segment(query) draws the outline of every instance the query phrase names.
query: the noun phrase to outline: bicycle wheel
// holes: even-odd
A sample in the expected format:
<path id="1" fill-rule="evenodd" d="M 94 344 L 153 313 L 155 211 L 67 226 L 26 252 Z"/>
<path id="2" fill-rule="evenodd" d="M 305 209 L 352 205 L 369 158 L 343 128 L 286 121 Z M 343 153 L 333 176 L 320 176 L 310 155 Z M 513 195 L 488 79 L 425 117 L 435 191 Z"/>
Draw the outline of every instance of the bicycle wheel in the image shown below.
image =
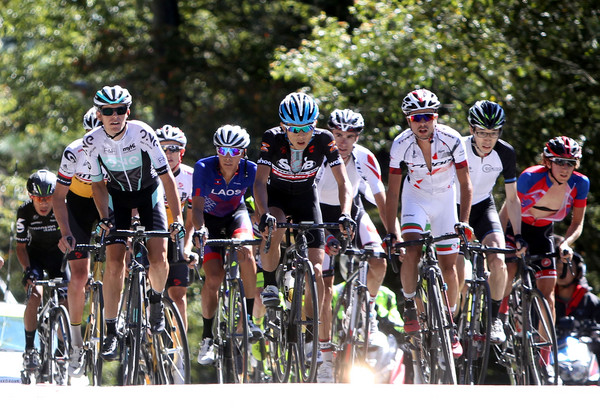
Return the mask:
<path id="1" fill-rule="evenodd" d="M 58 306 L 53 308 L 50 314 L 50 327 L 49 338 L 47 346 L 50 359 L 48 368 L 51 379 L 58 385 L 68 385 L 68 376 L 67 367 L 71 345 L 70 326 L 70 322 L 67 310 L 64 306 Z"/>
<path id="2" fill-rule="evenodd" d="M 248 351 L 248 327 L 245 296 L 241 279 L 237 278 L 232 280 L 227 279 L 220 291 L 216 319 L 214 323 L 216 327 L 213 332 L 215 339 L 217 374 L 219 383 L 246 383 L 248 376 L 247 372 L 249 356 Z"/>
<path id="3" fill-rule="evenodd" d="M 157 335 L 155 339 L 157 342 L 159 364 L 166 370 L 160 373 L 165 377 L 160 381 L 164 384 L 189 384 L 191 379 L 190 364 L 190 357 L 187 336 L 180 313 L 171 299 L 167 297 L 163 297 L 165 321 L 165 331 Z"/>
<path id="4" fill-rule="evenodd" d="M 491 298 L 489 286 L 486 280 L 474 280 L 469 283 L 466 300 L 460 316 L 458 327 L 460 336 L 464 350 L 463 355 L 457 360 L 457 375 L 459 384 L 484 384 L 489 356 L 490 346 L 490 341 L 489 337 L 491 329 Z"/>
<path id="5" fill-rule="evenodd" d="M 91 284 L 90 295 L 89 315 L 84 335 L 84 345 L 86 350 L 85 357 L 85 371 L 90 385 L 97 386 L 102 385 L 102 375 L 103 361 L 100 356 L 101 347 L 104 336 L 104 320 L 103 311 L 104 305 L 103 301 L 102 282 L 96 282 Z"/>
<path id="6" fill-rule="evenodd" d="M 140 279 L 136 273 L 135 279 L 130 280 L 128 289 L 126 302 L 125 321 L 123 326 L 122 345 L 120 360 L 120 380 L 123 385 L 133 385 L 140 384 L 138 378 L 142 339 L 141 337 L 143 324 L 142 299 Z"/>
<path id="7" fill-rule="evenodd" d="M 435 268 L 431 267 L 427 271 L 428 285 L 428 292 L 427 315 L 429 334 L 428 347 L 431 359 L 430 363 L 431 367 L 431 374 L 430 383 L 435 384 L 456 384 L 456 369 L 451 344 L 451 324 L 448 318 L 449 313 L 442 302 L 444 297 L 442 290 L 445 286 L 442 282 L 440 274 Z"/>
<path id="8" fill-rule="evenodd" d="M 267 308 L 266 313 L 265 337 L 267 350 L 270 360 L 271 370 L 274 382 L 281 383 L 288 382 L 291 370 L 291 362 L 292 356 L 290 347 L 292 343 L 288 343 L 289 335 L 290 310 L 281 306 L 274 308 Z"/>
<path id="9" fill-rule="evenodd" d="M 334 375 L 336 381 L 341 381 L 345 371 L 343 357 L 343 350 L 347 339 L 350 315 L 350 293 L 352 289 L 352 285 L 345 284 L 339 293 L 338 298 L 332 312 L 332 321 L 331 340 L 332 346 L 336 352 L 335 357 L 335 371 Z"/>
<path id="10" fill-rule="evenodd" d="M 292 364 L 294 368 L 290 375 L 300 382 L 314 382 L 316 375 L 318 354 L 319 350 L 318 341 L 318 297 L 313 267 L 309 260 L 305 258 L 300 261 L 294 272 L 295 283 L 291 309 L 291 318 L 289 331 L 291 340 L 295 345 L 292 351 L 294 358 Z"/>
<path id="11" fill-rule="evenodd" d="M 558 376 L 557 345 L 553 317 L 551 313 L 547 302 L 542 293 L 537 289 L 533 289 L 527 293 L 525 301 L 523 315 L 524 355 L 526 358 L 526 377 L 529 384 L 531 385 L 558 384 Z M 548 372 L 549 368 L 552 374 Z"/>

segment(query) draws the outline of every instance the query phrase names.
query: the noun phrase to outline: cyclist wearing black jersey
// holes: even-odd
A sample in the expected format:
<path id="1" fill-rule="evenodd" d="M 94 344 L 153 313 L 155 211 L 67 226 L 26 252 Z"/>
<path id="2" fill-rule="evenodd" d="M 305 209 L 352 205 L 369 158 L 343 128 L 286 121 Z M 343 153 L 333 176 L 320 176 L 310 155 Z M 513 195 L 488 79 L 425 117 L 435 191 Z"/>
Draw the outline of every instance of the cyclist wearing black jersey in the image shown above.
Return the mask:
<path id="1" fill-rule="evenodd" d="M 94 103 L 97 109 L 97 116 L 103 125 L 84 135 L 84 150 L 89 160 L 92 182 L 93 196 L 101 218 L 100 227 L 107 231 L 111 229 L 129 229 L 131 225 L 132 210 L 137 208 L 141 225 L 148 230 L 167 230 L 167 222 L 164 199 L 165 195 L 174 222 L 170 226 L 173 239 L 183 239 L 184 231 L 180 200 L 175 181 L 164 152 L 159 145 L 154 129 L 140 121 L 128 120 L 132 98 L 129 91 L 117 85 L 104 87 L 95 94 Z M 103 284 L 106 324 L 106 334 L 101 353 L 105 360 L 114 360 L 117 356 L 117 332 L 116 327 L 118 308 L 124 277 L 126 245 L 124 241 L 120 239 L 107 240 L 106 265 Z M 168 274 L 167 249 L 167 238 L 149 238 L 147 242 L 149 265 L 148 276 L 151 287 L 149 294 L 150 307 L 149 322 L 153 333 L 161 332 L 164 328 L 162 296 Z M 104 184 L 103 169 L 108 174 L 108 181 Z"/>
<path id="2" fill-rule="evenodd" d="M 33 285 L 24 314 L 25 341 L 24 366 L 27 370 L 36 370 L 40 365 L 40 356 L 34 345 L 37 323 L 37 311 L 41 301 L 42 288 L 34 285 L 35 280 L 42 279 L 45 270 L 51 278 L 64 277 L 65 281 L 69 277 L 61 272 L 61 267 L 63 255 L 58 246 L 61 235 L 59 226 L 55 218 L 52 208 L 52 197 L 56 184 L 56 175 L 46 170 L 39 170 L 31 175 L 27 182 L 27 190 L 31 199 L 17 209 L 17 257 L 24 270 L 22 282 L 27 289 Z"/>
<path id="3" fill-rule="evenodd" d="M 330 167 L 338 186 L 339 201 L 341 211 L 340 224 L 347 222 L 354 224 L 350 216 L 352 187 L 332 134 L 328 130 L 315 128 L 319 111 L 317 104 L 313 98 L 303 93 L 291 93 L 284 98 L 279 107 L 280 125 L 264 132 L 254 189 L 254 197 L 261 220 L 259 228 L 263 235 L 267 234 L 267 225 L 276 222 L 284 223 L 289 215 L 295 223 L 306 221 L 322 222 L 321 213 L 315 183 L 315 177 L 324 160 Z M 272 244 L 266 254 L 261 249 L 261 258 L 264 275 L 264 290 L 261 295 L 262 302 L 267 306 L 277 306 L 279 302 L 279 294 L 276 284 L 275 272 L 279 262 L 280 254 L 279 244 L 283 238 L 285 230 L 276 228 L 272 234 Z M 332 306 L 323 306 L 324 294 L 324 284 L 322 276 L 322 265 L 324 257 L 324 233 L 322 229 L 308 231 L 308 256 L 314 268 L 318 294 L 318 311 L 330 310 Z"/>
<path id="4" fill-rule="evenodd" d="M 83 149 L 83 139 L 80 138 L 69 144 L 64 150 L 58 174 L 57 184 L 53 197 L 53 209 L 62 234 L 59 244 L 61 251 L 69 253 L 68 257 L 71 275 L 68 289 L 69 311 L 72 346 L 68 370 L 70 375 L 74 377 L 80 377 L 83 373 L 83 357 L 84 353 L 81 326 L 85 301 L 85 287 L 87 283 L 89 270 L 89 252 L 73 252 L 72 250 L 76 244 L 89 244 L 95 223 L 100 219 L 92 197 L 92 190 L 89 172 L 89 165 Z M 91 107 L 83 117 L 83 126 L 86 133 L 101 125 L 96 115 L 96 107 Z"/>

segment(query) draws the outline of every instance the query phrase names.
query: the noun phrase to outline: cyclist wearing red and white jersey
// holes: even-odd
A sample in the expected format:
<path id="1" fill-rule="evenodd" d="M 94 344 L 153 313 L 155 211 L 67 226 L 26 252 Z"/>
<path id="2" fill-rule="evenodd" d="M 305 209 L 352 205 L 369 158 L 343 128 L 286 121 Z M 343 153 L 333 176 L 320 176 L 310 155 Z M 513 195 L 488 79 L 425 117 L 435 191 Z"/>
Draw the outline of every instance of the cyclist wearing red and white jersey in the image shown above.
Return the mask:
<path id="1" fill-rule="evenodd" d="M 363 207 L 358 193 L 363 183 L 365 188 L 365 197 L 378 207 L 382 221 L 386 224 L 385 211 L 385 188 L 381 179 L 381 172 L 379 164 L 373 153 L 366 148 L 356 143 L 364 127 L 364 120 L 361 114 L 349 109 L 336 109 L 331 114 L 328 121 L 328 127 L 332 133 L 346 169 L 352 188 L 353 205 L 351 215 L 357 223 L 357 242 L 360 247 L 369 246 L 382 253 L 381 238 L 375 226 Z M 317 186 L 321 211 L 325 221 L 336 221 L 341 214 L 337 183 L 330 166 L 324 162 L 317 177 Z M 321 315 L 324 331 L 320 336 L 320 349 L 322 353 L 323 361 L 317 372 L 317 381 L 333 382 L 332 348 L 330 344 L 331 320 L 330 312 L 326 308 Z M 369 270 L 367 276 L 367 285 L 370 295 L 370 333 L 377 332 L 376 314 L 373 309 L 375 298 L 385 276 L 386 266 L 386 259 L 373 257 L 369 261 Z M 334 279 L 333 270 L 323 269 L 324 289 L 324 305 L 328 306 L 332 304 Z M 326 251 L 323 266 L 330 266 L 331 257 Z M 330 232 L 335 236 L 337 232 Z"/>
<path id="2" fill-rule="evenodd" d="M 53 208 L 62 236 L 59 242 L 60 249 L 64 252 L 70 252 L 68 257 L 71 276 L 68 288 L 69 312 L 71 327 L 72 348 L 68 370 L 71 377 L 80 377 L 83 373 L 83 357 L 84 353 L 81 326 L 85 301 L 85 287 L 87 283 L 89 270 L 89 252 L 73 252 L 72 250 L 76 244 L 89 244 L 94 226 L 100 219 L 92 197 L 92 183 L 89 171 L 89 163 L 83 149 L 83 139 L 80 138 L 69 144 L 64 150 L 59 169 L 56 187 L 53 196 Z M 86 133 L 101 125 L 96 115 L 96 107 L 91 107 L 83 117 L 83 126 Z"/>
<path id="3" fill-rule="evenodd" d="M 426 228 L 426 224 L 430 222 L 432 234 L 437 236 L 454 232 L 455 226 L 460 220 L 467 228 L 472 197 L 472 189 L 465 150 L 459 133 L 447 126 L 437 123 L 438 111 L 441 104 L 435 94 L 425 88 L 409 92 L 402 102 L 402 110 L 407 117 L 409 128 L 394 139 L 390 154 L 390 166 L 386 207 L 386 214 L 389 240 L 395 242 L 399 233 L 395 227 L 394 220 L 397 214 L 398 202 L 402 180 L 402 163 L 407 169 L 407 175 L 403 184 L 402 195 L 401 225 L 402 239 L 406 241 L 420 239 L 420 235 Z M 419 331 L 419 326 L 414 298 L 416 294 L 418 267 L 422 251 L 421 246 L 412 246 L 407 248 L 401 268 L 402 290 L 406 301 L 404 314 L 405 330 L 410 333 Z M 456 302 L 458 293 L 458 280 L 456 270 L 456 263 L 459 239 L 437 242 L 438 263 L 448 287 L 448 299 Z M 456 215 L 454 179 L 459 181 L 461 194 L 460 215 Z M 462 348 L 454 331 L 453 340 L 453 352 L 456 357 L 462 354 Z M 456 310 L 456 304 L 450 308 Z"/>
<path id="4" fill-rule="evenodd" d="M 251 220 L 245 204 L 244 197 L 248 189 L 253 186 L 256 173 L 256 164 L 246 159 L 246 150 L 250 142 L 250 137 L 246 130 L 236 125 L 224 125 L 215 132 L 213 139 L 217 155 L 199 160 L 194 167 L 192 208 L 194 228 L 210 239 L 225 239 L 234 238 L 246 240 L 254 239 Z M 205 245 L 203 267 L 206 279 L 201 291 L 201 299 L 203 323 L 203 331 L 200 349 L 197 360 L 202 365 L 212 364 L 215 359 L 215 351 L 213 341 L 213 323 L 218 303 L 218 291 L 225 274 L 223 267 L 222 248 L 213 248 Z M 262 336 L 262 332 L 254 323 L 251 317 L 253 310 L 256 291 L 256 274 L 257 270 L 251 246 L 245 246 L 238 253 L 238 260 L 246 298 L 250 339 L 252 343 Z"/>
<path id="5" fill-rule="evenodd" d="M 519 240 L 519 249 L 525 245 L 521 237 L 521 209 L 516 186 L 516 155 L 512 146 L 500 138 L 506 120 L 504 111 L 499 104 L 485 100 L 476 102 L 469 110 L 468 119 L 471 135 L 464 138 L 469 166 L 469 172 L 473 189 L 473 197 L 469 221 L 470 226 L 473 227 L 475 236 L 484 246 L 505 248 L 504 233 L 492 193 L 498 177 L 503 175 L 508 213 Z M 490 272 L 489 281 L 492 303 L 492 323 L 490 335 L 490 341 L 495 344 L 503 343 L 506 339 L 502 321 L 497 317 L 506 285 L 507 271 L 504 254 L 490 253 L 485 256 Z M 464 258 L 460 256 L 457 263 L 460 289 L 464 283 L 465 269 Z"/>
<path id="6" fill-rule="evenodd" d="M 141 225 L 148 230 L 167 230 L 167 224 L 164 200 L 165 194 L 174 221 L 170 227 L 173 240 L 184 237 L 184 231 L 180 200 L 175 181 L 165 154 L 159 144 L 154 130 L 148 124 L 135 120 L 128 120 L 132 98 L 127 90 L 117 85 L 104 87 L 95 94 L 94 103 L 97 109 L 97 116 L 103 125 L 84 135 L 84 149 L 90 163 L 90 172 L 92 179 L 93 196 L 101 218 L 100 228 L 107 231 L 114 229 L 131 229 L 132 209 L 137 209 Z M 118 343 L 116 326 L 119 302 L 124 279 L 126 243 L 120 238 L 112 240 L 108 238 L 106 252 L 106 265 L 103 284 L 106 324 L 106 334 L 101 353 L 105 360 L 114 360 L 117 356 Z M 150 289 L 149 293 L 150 309 L 149 320 L 152 333 L 160 333 L 164 328 L 162 296 L 168 273 L 167 250 L 167 238 L 149 238 L 146 244 L 148 251 Z M 107 172 L 108 180 L 104 183 L 103 170 Z"/>
<path id="7" fill-rule="evenodd" d="M 322 222 L 315 182 L 315 177 L 324 160 L 330 167 L 336 182 L 341 210 L 340 223 L 354 224 L 350 216 L 351 204 L 351 185 L 332 134 L 326 130 L 315 127 L 319 112 L 317 104 L 311 96 L 303 93 L 291 93 L 282 100 L 279 107 L 280 125 L 266 131 L 263 137 L 254 190 L 254 196 L 261 223 L 259 229 L 265 236 L 267 231 L 266 226 L 273 222 L 284 223 L 289 215 L 295 223 L 306 221 Z M 261 246 L 261 258 L 264 275 L 265 289 L 260 296 L 265 306 L 279 306 L 279 296 L 275 274 L 280 258 L 280 243 L 285 233 L 285 229 L 275 229 L 272 234 L 272 243 L 267 254 Z M 308 257 L 313 265 L 318 293 L 318 310 L 321 314 L 332 306 L 323 306 L 324 288 L 322 273 L 322 266 L 324 255 L 324 233 L 322 229 L 308 230 Z M 321 320 L 318 331 L 323 335 L 323 324 Z"/>
<path id="8" fill-rule="evenodd" d="M 169 125 L 164 125 L 155 131 L 159 142 L 167 158 L 168 163 L 173 174 L 181 203 L 181 207 L 185 222 L 185 236 L 183 242 L 181 262 L 170 262 L 167 280 L 167 293 L 176 305 L 182 317 L 186 330 L 187 328 L 187 287 L 189 283 L 189 268 L 185 260 L 189 260 L 192 253 L 192 238 L 194 230 L 191 214 L 192 200 L 193 168 L 182 163 L 188 139 L 180 128 Z M 173 247 L 168 246 L 168 261 L 180 260 L 179 256 L 172 255 Z M 170 225 L 173 221 L 165 196 L 165 206 L 167 213 L 168 222 Z M 193 262 L 197 264 L 197 257 L 193 257 Z"/>

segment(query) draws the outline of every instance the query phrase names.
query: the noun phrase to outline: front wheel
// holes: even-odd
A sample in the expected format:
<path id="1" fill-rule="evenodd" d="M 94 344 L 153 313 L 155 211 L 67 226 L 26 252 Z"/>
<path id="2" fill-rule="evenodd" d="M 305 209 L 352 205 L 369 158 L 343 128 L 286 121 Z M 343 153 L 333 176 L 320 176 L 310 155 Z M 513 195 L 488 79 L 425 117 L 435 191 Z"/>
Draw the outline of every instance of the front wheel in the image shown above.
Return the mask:
<path id="1" fill-rule="evenodd" d="M 163 297 L 165 324 L 165 330 L 156 337 L 158 348 L 158 358 L 159 362 L 164 369 L 165 379 L 161 381 L 165 384 L 190 384 L 191 375 L 190 368 L 190 357 L 186 331 L 183 322 L 183 320 L 177 308 L 171 299 L 167 297 Z"/>
<path id="2" fill-rule="evenodd" d="M 71 346 L 70 326 L 70 322 L 67 310 L 64 306 L 59 306 L 52 309 L 50 320 L 50 330 L 48 348 L 48 352 L 51 359 L 49 363 L 49 375 L 56 384 L 61 385 L 68 385 L 68 373 L 67 369 L 69 360 L 69 354 Z"/>
<path id="3" fill-rule="evenodd" d="M 85 371 L 89 381 L 90 385 L 97 386 L 101 385 L 102 381 L 102 375 L 103 361 L 100 355 L 101 348 L 104 337 L 104 321 L 103 310 L 104 306 L 103 302 L 102 285 L 99 281 L 91 285 L 89 314 L 84 336 L 84 345 L 86 349 L 85 358 Z"/>

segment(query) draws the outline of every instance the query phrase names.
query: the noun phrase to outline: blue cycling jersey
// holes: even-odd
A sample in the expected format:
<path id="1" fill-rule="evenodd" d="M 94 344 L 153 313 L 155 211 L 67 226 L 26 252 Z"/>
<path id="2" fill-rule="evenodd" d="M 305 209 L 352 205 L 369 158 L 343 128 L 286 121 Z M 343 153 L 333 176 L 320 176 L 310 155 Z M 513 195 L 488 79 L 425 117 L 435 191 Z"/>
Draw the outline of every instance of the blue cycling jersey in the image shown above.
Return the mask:
<path id="1" fill-rule="evenodd" d="M 193 196 L 201 196 L 205 198 L 205 203 L 204 212 L 211 215 L 219 217 L 230 215 L 243 203 L 245 194 L 248 188 L 251 188 L 254 182 L 257 168 L 256 163 L 243 159 L 240 160 L 238 171 L 228 184 L 219 170 L 219 160 L 217 156 L 212 156 L 207 158 L 201 159 L 195 164 L 193 178 Z"/>

